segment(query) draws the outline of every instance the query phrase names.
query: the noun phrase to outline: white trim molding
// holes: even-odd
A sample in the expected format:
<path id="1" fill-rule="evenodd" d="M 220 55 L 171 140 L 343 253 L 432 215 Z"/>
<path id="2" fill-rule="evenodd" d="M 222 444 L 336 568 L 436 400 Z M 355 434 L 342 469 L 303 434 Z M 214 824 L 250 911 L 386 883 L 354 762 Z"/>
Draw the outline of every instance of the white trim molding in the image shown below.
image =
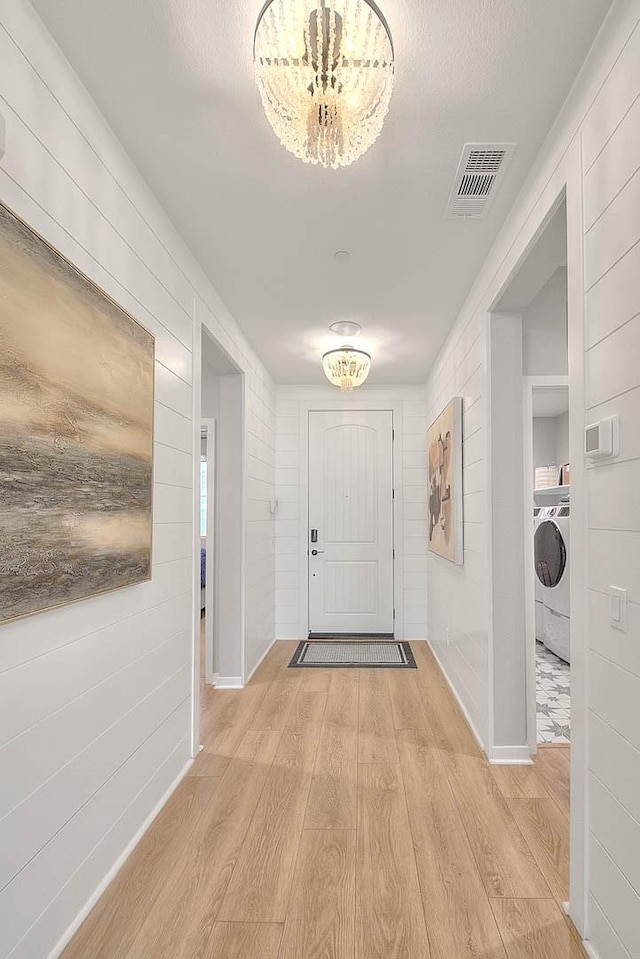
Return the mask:
<path id="1" fill-rule="evenodd" d="M 276 642 L 276 640 L 274 637 L 268 645 L 264 652 L 260 657 L 253 668 L 251 670 L 248 676 L 246 677 L 245 684 L 248 684 L 251 679 L 263 661 L 264 661 Z"/>
<path id="2" fill-rule="evenodd" d="M 500 765 L 532 765 L 529 744 L 523 744 L 521 745 L 510 745 L 494 746 L 490 747 L 488 754 L 488 759 L 491 764 Z"/>
<path id="3" fill-rule="evenodd" d="M 244 688 L 243 676 L 220 676 L 215 686 L 216 689 L 240 689 Z"/>
<path id="4" fill-rule="evenodd" d="M 193 765 L 195 759 L 190 759 L 183 767 L 178 775 L 172 782 L 107 873 L 49 954 L 47 959 L 57 959 L 62 953 L 109 885 L 115 878 L 133 851 L 185 776 Z M 196 747 L 196 753 L 200 751 L 200 747 Z"/>
<path id="5" fill-rule="evenodd" d="M 449 676 L 444 668 L 436 651 L 437 644 L 427 640 L 429 646 L 447 683 L 459 706 L 481 750 L 485 752 L 485 744 L 469 714 L 467 709 L 458 692 L 451 682 Z"/>

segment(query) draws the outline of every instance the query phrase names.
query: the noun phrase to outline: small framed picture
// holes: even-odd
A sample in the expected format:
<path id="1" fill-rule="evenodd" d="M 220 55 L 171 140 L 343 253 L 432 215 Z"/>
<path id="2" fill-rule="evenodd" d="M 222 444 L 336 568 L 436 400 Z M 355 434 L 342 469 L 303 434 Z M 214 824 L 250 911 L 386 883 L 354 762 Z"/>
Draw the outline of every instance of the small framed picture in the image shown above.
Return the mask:
<path id="1" fill-rule="evenodd" d="M 462 565 L 464 556 L 463 549 L 462 445 L 462 397 L 454 397 L 428 429 L 428 550 L 456 564 Z"/>

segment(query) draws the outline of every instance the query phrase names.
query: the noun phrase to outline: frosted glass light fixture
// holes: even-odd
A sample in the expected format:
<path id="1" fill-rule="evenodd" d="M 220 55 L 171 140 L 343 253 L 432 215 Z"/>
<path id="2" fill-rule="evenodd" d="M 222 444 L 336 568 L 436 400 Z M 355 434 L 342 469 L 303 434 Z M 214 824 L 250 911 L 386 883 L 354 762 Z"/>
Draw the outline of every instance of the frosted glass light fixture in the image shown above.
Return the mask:
<path id="1" fill-rule="evenodd" d="M 350 391 L 364 383 L 369 375 L 371 364 L 371 358 L 368 353 L 348 347 L 341 348 L 332 350 L 324 354 L 322 361 L 325 374 L 330 383 L 345 391 Z"/>
<path id="2" fill-rule="evenodd" d="M 394 67 L 393 43 L 387 22 L 373 0 L 268 0 L 258 18 L 254 39 L 254 62 L 256 79 L 267 118 L 283 146 L 305 162 L 336 168 L 349 165 L 367 151 L 380 134 L 392 94 Z"/>

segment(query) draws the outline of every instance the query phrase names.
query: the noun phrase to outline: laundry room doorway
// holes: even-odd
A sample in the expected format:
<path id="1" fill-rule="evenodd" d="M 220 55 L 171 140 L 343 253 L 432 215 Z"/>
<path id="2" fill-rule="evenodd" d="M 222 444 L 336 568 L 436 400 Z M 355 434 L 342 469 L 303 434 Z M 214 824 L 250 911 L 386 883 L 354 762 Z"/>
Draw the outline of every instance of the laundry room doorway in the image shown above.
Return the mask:
<path id="1" fill-rule="evenodd" d="M 530 731 L 535 730 L 535 747 L 546 745 L 571 746 L 571 661 L 570 638 L 571 608 L 570 574 L 571 564 L 570 535 L 570 514 L 571 470 L 569 460 L 569 389 L 567 376 L 524 376 L 523 429 L 525 499 L 530 505 L 531 518 L 527 514 L 525 526 L 525 575 L 526 640 L 528 649 L 535 651 L 535 696 L 531 701 L 536 713 L 530 717 Z"/>

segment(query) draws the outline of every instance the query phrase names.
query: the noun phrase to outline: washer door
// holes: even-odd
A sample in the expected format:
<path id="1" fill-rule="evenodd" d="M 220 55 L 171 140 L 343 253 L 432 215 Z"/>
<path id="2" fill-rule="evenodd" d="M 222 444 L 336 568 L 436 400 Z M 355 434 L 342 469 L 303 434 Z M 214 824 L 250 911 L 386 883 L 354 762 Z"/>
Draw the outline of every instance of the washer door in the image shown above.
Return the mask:
<path id="1" fill-rule="evenodd" d="M 557 525 L 553 521 L 545 520 L 537 528 L 534 538 L 534 550 L 536 574 L 539 580 L 544 586 L 553 588 L 558 585 L 563 575 L 566 565 L 567 554 L 565 544 L 561 533 Z"/>

